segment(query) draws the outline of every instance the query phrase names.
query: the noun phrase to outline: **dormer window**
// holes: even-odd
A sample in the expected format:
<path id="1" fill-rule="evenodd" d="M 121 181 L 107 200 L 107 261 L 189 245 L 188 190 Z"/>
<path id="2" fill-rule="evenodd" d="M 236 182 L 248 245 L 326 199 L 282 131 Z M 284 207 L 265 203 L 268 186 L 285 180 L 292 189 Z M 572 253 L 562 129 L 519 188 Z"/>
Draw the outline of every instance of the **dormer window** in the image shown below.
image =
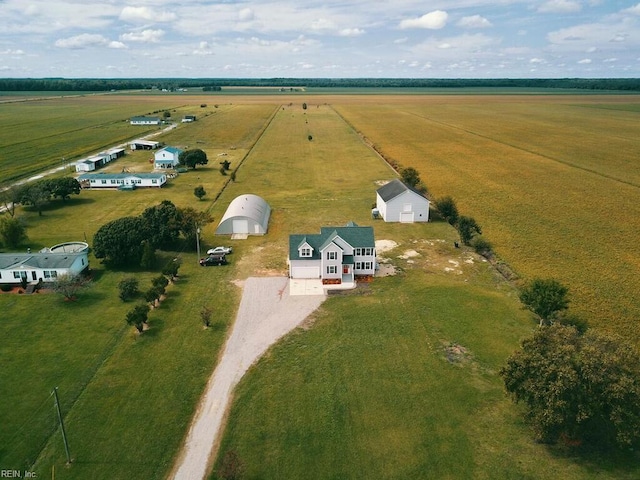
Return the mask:
<path id="1" fill-rule="evenodd" d="M 309 247 L 302 247 L 300 250 L 300 257 L 311 257 L 312 255 L 312 249 Z"/>

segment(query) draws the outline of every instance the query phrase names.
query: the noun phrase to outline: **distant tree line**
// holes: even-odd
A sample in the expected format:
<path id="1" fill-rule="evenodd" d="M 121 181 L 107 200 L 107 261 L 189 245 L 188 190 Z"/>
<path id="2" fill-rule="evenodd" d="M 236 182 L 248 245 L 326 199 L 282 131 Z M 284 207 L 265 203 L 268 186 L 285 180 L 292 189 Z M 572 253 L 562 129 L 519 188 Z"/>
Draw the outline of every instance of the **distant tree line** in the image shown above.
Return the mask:
<path id="1" fill-rule="evenodd" d="M 311 79 L 307 78 L 227 79 L 224 78 L 196 79 L 165 78 L 161 79 L 67 79 L 63 78 L 21 79 L 0 79 L 0 91 L 92 91 L 164 89 L 173 90 L 180 88 L 201 88 L 205 91 L 220 91 L 222 87 L 233 86 L 260 87 L 359 88 L 513 88 L 536 89 L 567 89 L 609 91 L 640 91 L 640 78 L 552 78 L 512 79 L 508 78 L 480 79 L 414 78 L 409 79 L 397 78 L 336 78 L 332 79 L 320 78 Z"/>

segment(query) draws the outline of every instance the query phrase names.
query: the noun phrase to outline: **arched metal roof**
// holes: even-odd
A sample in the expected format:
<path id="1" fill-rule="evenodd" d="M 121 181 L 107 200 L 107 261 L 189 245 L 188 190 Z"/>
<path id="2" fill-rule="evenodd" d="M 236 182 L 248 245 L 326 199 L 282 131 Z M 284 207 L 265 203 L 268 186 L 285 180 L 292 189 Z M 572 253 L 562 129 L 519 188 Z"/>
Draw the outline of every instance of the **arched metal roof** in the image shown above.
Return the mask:
<path id="1" fill-rule="evenodd" d="M 245 194 L 237 197 L 230 203 L 215 232 L 217 234 L 228 234 L 245 233 L 253 235 L 261 235 L 266 234 L 271 210 L 270 206 L 265 200 L 258 196 L 253 194 Z"/>

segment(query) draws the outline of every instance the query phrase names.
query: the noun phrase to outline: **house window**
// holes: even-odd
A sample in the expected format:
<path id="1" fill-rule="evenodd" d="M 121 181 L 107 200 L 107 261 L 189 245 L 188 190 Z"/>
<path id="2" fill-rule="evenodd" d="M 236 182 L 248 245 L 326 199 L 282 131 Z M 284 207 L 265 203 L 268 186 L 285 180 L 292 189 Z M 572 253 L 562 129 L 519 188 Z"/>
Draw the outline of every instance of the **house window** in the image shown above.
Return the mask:
<path id="1" fill-rule="evenodd" d="M 102 184 L 106 184 L 108 182 L 104 179 L 102 180 L 101 181 Z"/>
<path id="2" fill-rule="evenodd" d="M 57 278 L 57 271 L 53 270 L 54 271 L 48 271 L 46 270 L 42 273 L 44 273 L 44 278 Z"/>
<path id="3" fill-rule="evenodd" d="M 362 262 L 356 262 L 355 265 L 355 269 L 357 270 L 361 270 L 362 268 Z"/>
<path id="4" fill-rule="evenodd" d="M 312 255 L 312 249 L 308 247 L 304 247 L 300 249 L 300 256 L 303 257 L 311 257 Z"/>
<path id="5" fill-rule="evenodd" d="M 21 278 L 20 273 L 19 271 L 13 271 L 13 276 L 16 280 L 17 279 Z"/>
<path id="6" fill-rule="evenodd" d="M 364 262 L 364 268 L 362 269 L 367 270 L 371 270 L 372 268 L 372 262 Z"/>
<path id="7" fill-rule="evenodd" d="M 329 251 L 328 253 L 327 251 L 327 259 L 330 260 L 337 260 L 337 252 L 333 251 Z"/>
<path id="8" fill-rule="evenodd" d="M 152 184 L 156 184 L 157 182 L 157 180 L 156 179 L 152 179 Z"/>
<path id="9" fill-rule="evenodd" d="M 372 247 L 368 247 L 362 250 L 364 250 L 364 255 L 370 256 L 373 255 L 373 249 Z"/>
<path id="10" fill-rule="evenodd" d="M 327 267 L 327 274 L 336 274 L 337 272 L 337 266 L 335 265 L 330 265 L 328 266 Z"/>
<path id="11" fill-rule="evenodd" d="M 112 178 L 111 183 L 112 184 L 116 184 L 117 183 L 115 179 L 114 181 Z"/>
<path id="12" fill-rule="evenodd" d="M 363 250 L 360 248 L 355 248 L 354 254 L 355 256 L 359 256 L 363 254 L 360 252 Z"/>

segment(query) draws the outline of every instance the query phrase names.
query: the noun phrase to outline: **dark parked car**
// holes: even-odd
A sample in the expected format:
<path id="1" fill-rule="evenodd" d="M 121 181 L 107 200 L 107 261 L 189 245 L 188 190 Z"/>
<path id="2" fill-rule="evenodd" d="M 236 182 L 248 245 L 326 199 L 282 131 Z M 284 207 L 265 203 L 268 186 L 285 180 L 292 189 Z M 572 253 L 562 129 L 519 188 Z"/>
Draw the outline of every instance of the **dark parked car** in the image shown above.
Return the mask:
<path id="1" fill-rule="evenodd" d="M 226 265 L 227 261 L 225 254 L 213 254 L 203 258 L 199 262 L 201 266 L 211 266 Z"/>

